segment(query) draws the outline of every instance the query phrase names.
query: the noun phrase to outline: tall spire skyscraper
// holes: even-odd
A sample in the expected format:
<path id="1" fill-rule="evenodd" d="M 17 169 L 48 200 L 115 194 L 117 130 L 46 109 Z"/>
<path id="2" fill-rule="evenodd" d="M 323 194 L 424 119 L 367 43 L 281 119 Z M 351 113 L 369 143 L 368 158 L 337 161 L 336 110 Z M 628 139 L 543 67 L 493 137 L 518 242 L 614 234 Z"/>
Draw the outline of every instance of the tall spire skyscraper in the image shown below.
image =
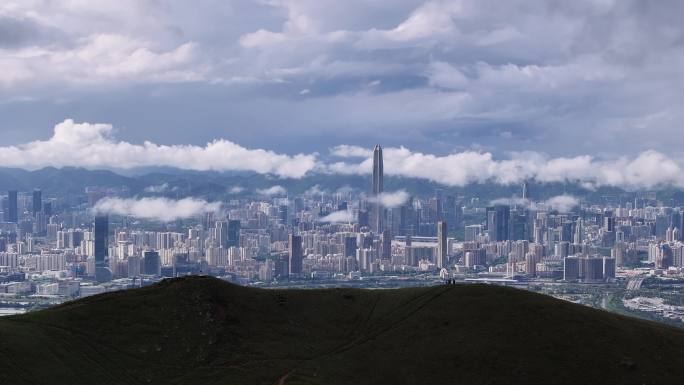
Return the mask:
<path id="1" fill-rule="evenodd" d="M 384 224 L 384 209 L 379 200 L 379 196 L 383 191 L 384 186 L 383 177 L 383 160 L 382 149 L 380 145 L 376 145 L 374 149 L 373 166 L 373 182 L 372 189 L 373 187 L 372 195 L 374 199 L 372 204 L 371 221 L 371 228 L 374 232 L 378 233 L 382 232 Z"/>

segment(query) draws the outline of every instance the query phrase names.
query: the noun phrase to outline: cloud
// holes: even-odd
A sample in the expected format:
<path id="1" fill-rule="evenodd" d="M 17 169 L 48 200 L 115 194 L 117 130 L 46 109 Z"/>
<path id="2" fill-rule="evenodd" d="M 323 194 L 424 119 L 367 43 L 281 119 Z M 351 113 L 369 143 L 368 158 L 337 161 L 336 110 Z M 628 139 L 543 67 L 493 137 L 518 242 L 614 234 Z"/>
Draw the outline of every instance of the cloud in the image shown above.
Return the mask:
<path id="1" fill-rule="evenodd" d="M 7 167 L 15 167 L 35 169 L 47 166 L 63 167 L 70 166 L 93 168 L 119 168 L 126 169 L 153 166 L 164 166 L 190 170 L 207 171 L 250 171 L 265 174 L 272 174 L 282 177 L 300 178 L 313 169 L 316 163 L 315 155 L 298 154 L 293 156 L 283 155 L 260 149 L 248 149 L 230 141 L 221 139 L 208 143 L 204 147 L 185 145 L 159 145 L 148 141 L 141 145 L 120 141 L 116 141 L 112 138 L 113 128 L 108 124 L 75 123 L 70 118 L 55 126 L 54 133 L 50 140 L 32 142 L 18 146 L 0 147 L 0 163 Z"/>
<path id="2" fill-rule="evenodd" d="M 210 203 L 204 200 L 189 198 L 178 200 L 173 200 L 165 198 L 149 198 L 133 199 L 111 198 L 105 198 L 97 202 L 93 209 L 96 213 L 120 215 L 125 216 L 131 216 L 143 219 L 168 222 L 180 219 L 194 217 L 210 212 L 216 213 L 220 211 L 221 207 L 221 203 L 217 202 Z"/>
<path id="3" fill-rule="evenodd" d="M 224 122 L 250 122 L 231 138 L 240 143 L 253 143 L 282 152 L 309 151 L 345 143 L 357 145 L 371 141 L 397 146 L 410 142 L 413 149 L 444 155 L 479 143 L 498 157 L 512 150 L 543 148 L 554 157 L 571 156 L 573 149 L 612 158 L 654 149 L 672 157 L 680 155 L 680 142 L 664 139 L 678 137 L 684 122 L 683 97 L 684 28 L 678 16 L 684 13 L 684 2 L 663 0 L 647 7 L 642 0 L 590 1 L 461 0 L 235 1 L 201 0 L 197 2 L 116 0 L 83 1 L 3 0 L 0 10 L 0 101 L 34 100 L 23 107 L 11 101 L 0 112 L 5 143 L 19 143 L 35 137 L 45 122 L 83 110 L 82 119 L 109 121 L 117 112 L 136 136 L 154 121 L 169 139 L 180 137 L 204 141 L 226 133 Z M 190 110 L 202 116 L 187 119 Z"/>
<path id="4" fill-rule="evenodd" d="M 372 196 L 367 198 L 368 202 L 378 202 L 383 206 L 387 208 L 395 208 L 400 206 L 404 204 L 409 200 L 410 196 L 405 190 L 398 190 L 400 191 L 388 192 L 383 192 L 376 196 Z"/>
<path id="5" fill-rule="evenodd" d="M 275 185 L 264 189 L 258 189 L 256 190 L 257 194 L 267 196 L 281 196 L 286 194 L 287 190 L 283 187 L 279 185 Z"/>
<path id="6" fill-rule="evenodd" d="M 149 193 L 158 194 L 166 192 L 169 190 L 169 184 L 167 183 L 163 183 L 165 184 L 149 186 L 144 189 L 145 192 Z"/>
<path id="7" fill-rule="evenodd" d="M 231 194 L 239 194 L 245 191 L 245 188 L 240 186 L 233 186 L 228 189 L 228 192 Z"/>
<path id="8" fill-rule="evenodd" d="M 490 202 L 490 205 L 504 205 L 515 206 L 530 207 L 531 203 L 530 200 L 521 198 L 519 197 L 512 197 L 508 198 L 501 198 L 495 199 Z"/>
<path id="9" fill-rule="evenodd" d="M 464 151 L 441 156 L 412 151 L 404 147 L 398 148 L 387 148 L 383 150 L 385 174 L 426 179 L 442 184 L 454 186 L 463 186 L 470 183 L 494 182 L 504 184 L 520 183 L 525 180 L 534 179 L 540 182 L 573 182 L 588 183 L 595 186 L 615 186 L 634 189 L 670 185 L 680 187 L 684 186 L 684 172 L 678 162 L 657 151 L 652 150 L 644 151 L 633 158 L 621 157 L 615 159 L 601 160 L 589 155 L 552 158 L 538 152 L 515 153 L 507 159 L 496 160 L 491 152 Z M 368 158 L 358 163 L 338 162 L 327 164 L 324 169 L 331 173 L 356 174 L 370 174 L 372 170 L 372 158 Z"/>
<path id="10" fill-rule="evenodd" d="M 366 148 L 358 146 L 346 145 L 338 145 L 330 150 L 330 155 L 343 158 L 365 158 L 373 156 L 373 150 Z"/>
<path id="11" fill-rule="evenodd" d="M 341 145 L 333 148 L 330 154 L 343 160 L 328 162 L 317 159 L 318 153 L 289 155 L 262 149 L 248 149 L 226 139 L 217 139 L 203 146 L 183 145 L 160 145 L 147 140 L 142 145 L 114 139 L 115 132 L 111 124 L 78 123 L 68 119 L 56 125 L 51 139 L 35 141 L 20 145 L 0 147 L 0 162 L 3 166 L 30 169 L 71 166 L 91 168 L 128 169 L 143 167 L 172 167 L 181 169 L 203 171 L 246 171 L 286 178 L 299 178 L 316 173 L 369 175 L 372 170 L 372 149 L 351 145 Z M 631 158 L 624 156 L 600 159 L 590 155 L 578 155 L 567 157 L 555 157 L 532 151 L 511 153 L 499 159 L 491 152 L 469 150 L 438 155 L 411 150 L 405 147 L 387 147 L 383 149 L 385 175 L 425 179 L 449 186 L 462 186 L 472 183 L 493 182 L 503 184 L 520 183 L 525 180 L 535 180 L 539 182 L 575 182 L 587 187 L 614 186 L 630 189 L 640 189 L 664 186 L 684 187 L 684 171 L 679 162 L 658 151 L 646 150 Z M 263 195 L 286 194 L 280 185 L 258 191 Z M 146 192 L 159 193 L 170 186 L 148 186 Z M 310 193 L 320 193 L 314 186 Z"/>
<path id="12" fill-rule="evenodd" d="M 544 210 L 549 209 L 558 211 L 563 213 L 568 212 L 580 205 L 579 199 L 571 195 L 563 194 L 564 195 L 555 196 L 543 202 L 533 202 L 529 200 L 518 197 L 503 198 L 495 199 L 490 202 L 491 205 L 501 205 L 518 206 L 538 210 Z"/>
<path id="13" fill-rule="evenodd" d="M 549 199 L 545 202 L 547 206 L 554 210 L 561 212 L 568 212 L 579 205 L 580 202 L 578 198 L 568 195 L 560 195 Z"/>
<path id="14" fill-rule="evenodd" d="M 313 198 L 319 197 L 324 194 L 329 193 L 325 190 L 323 188 L 322 190 L 320 185 L 316 184 L 314 185 L 304 192 L 304 195 L 310 197 L 315 197 Z"/>
<path id="15" fill-rule="evenodd" d="M 348 223 L 354 221 L 354 217 L 351 212 L 345 210 L 340 211 L 336 211 L 329 214 L 319 219 L 320 222 L 329 223 Z"/>

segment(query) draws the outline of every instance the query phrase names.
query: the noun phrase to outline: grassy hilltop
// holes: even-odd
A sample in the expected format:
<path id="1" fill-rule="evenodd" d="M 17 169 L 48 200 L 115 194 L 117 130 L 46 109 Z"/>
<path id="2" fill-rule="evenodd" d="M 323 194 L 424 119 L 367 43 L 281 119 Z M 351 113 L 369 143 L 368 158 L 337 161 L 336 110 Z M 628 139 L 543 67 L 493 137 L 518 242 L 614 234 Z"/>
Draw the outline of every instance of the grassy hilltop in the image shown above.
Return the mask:
<path id="1" fill-rule="evenodd" d="M 596 310 L 525 291 L 496 286 L 460 285 L 388 290 L 337 289 L 315 290 L 266 290 L 240 287 L 209 277 L 192 277 L 170 280 L 140 289 L 109 293 L 72 302 L 48 310 L 0 319 L 0 384 L 362 384 L 677 384 L 684 380 L 684 330 Z"/>

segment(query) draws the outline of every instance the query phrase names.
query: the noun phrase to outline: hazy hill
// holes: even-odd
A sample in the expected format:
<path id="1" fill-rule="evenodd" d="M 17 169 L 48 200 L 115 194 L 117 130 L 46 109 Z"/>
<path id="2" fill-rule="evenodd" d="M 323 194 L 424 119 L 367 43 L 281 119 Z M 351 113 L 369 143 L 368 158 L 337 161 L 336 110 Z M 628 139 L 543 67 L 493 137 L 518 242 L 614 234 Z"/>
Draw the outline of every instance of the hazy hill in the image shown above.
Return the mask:
<path id="1" fill-rule="evenodd" d="M 92 297 L 36 313 L 0 319 L 0 384 L 447 384 L 678 384 L 684 377 L 684 331 L 667 326 L 608 313 L 524 291 L 496 286 L 462 285 L 386 290 L 330 289 L 326 290 L 266 290 L 238 287 L 213 278 L 193 277 L 166 281 L 154 286 Z"/>
<path id="2" fill-rule="evenodd" d="M 166 190 L 160 194 L 174 199 L 188 196 L 203 197 L 210 200 L 233 198 L 242 195 L 253 195 L 259 189 L 263 189 L 276 185 L 283 186 L 291 196 L 311 192 L 313 187 L 330 192 L 351 188 L 359 192 L 368 192 L 370 188 L 370 177 L 366 175 L 349 175 L 311 174 L 300 179 L 284 178 L 251 173 L 205 172 L 172 169 L 154 170 L 140 170 L 122 174 L 108 170 L 92 170 L 68 167 L 60 168 L 48 168 L 32 171 L 0 167 L 0 191 L 12 190 L 27 191 L 37 188 L 44 190 L 47 195 L 82 193 L 87 186 L 116 187 L 127 187 L 132 195 L 150 195 L 145 192 L 145 187 L 166 185 Z M 411 194 L 418 196 L 433 196 L 438 189 L 445 195 L 455 195 L 476 196 L 484 202 L 498 198 L 520 195 L 522 189 L 518 184 L 506 185 L 495 183 L 472 183 L 462 187 L 441 185 L 424 179 L 385 176 L 385 187 L 387 191 L 405 190 Z M 532 192 L 535 199 L 540 200 L 563 194 L 568 194 L 583 198 L 592 202 L 605 203 L 608 196 L 613 203 L 631 200 L 632 194 L 619 188 L 607 187 L 591 190 L 574 183 L 550 183 L 542 184 L 532 183 Z M 658 197 L 668 204 L 684 204 L 684 192 L 674 189 L 660 189 Z M 234 186 L 243 189 L 241 194 L 228 193 Z"/>

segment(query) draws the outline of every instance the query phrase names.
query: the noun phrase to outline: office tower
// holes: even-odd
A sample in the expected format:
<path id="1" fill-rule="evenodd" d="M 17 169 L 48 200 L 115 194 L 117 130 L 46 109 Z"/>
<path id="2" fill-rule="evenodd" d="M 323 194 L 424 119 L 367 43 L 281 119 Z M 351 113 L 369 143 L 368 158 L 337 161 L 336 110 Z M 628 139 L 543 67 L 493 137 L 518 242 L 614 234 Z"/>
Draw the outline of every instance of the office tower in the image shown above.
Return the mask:
<path id="1" fill-rule="evenodd" d="M 443 268 L 447 266 L 447 259 L 448 255 L 447 244 L 447 223 L 444 221 L 439 221 L 437 224 L 437 235 L 438 241 L 436 261 L 435 261 L 438 268 Z"/>
<path id="2" fill-rule="evenodd" d="M 8 193 L 8 208 L 7 221 L 13 223 L 18 223 L 18 200 L 17 196 L 18 194 L 16 190 L 9 190 Z"/>
<path id="3" fill-rule="evenodd" d="M 615 227 L 615 218 L 613 217 L 613 213 L 610 211 L 606 210 L 604 213 L 603 224 L 603 230 L 607 232 L 613 232 Z M 665 217 L 662 218 L 664 218 L 663 222 L 665 222 L 669 223 L 669 219 Z M 663 236 L 667 227 L 667 226 L 665 226 L 663 232 Z"/>
<path id="4" fill-rule="evenodd" d="M 613 258 L 609 258 L 606 257 L 602 258 L 603 264 L 603 279 L 606 280 L 610 280 L 615 278 L 616 262 L 617 261 Z"/>
<path id="5" fill-rule="evenodd" d="M 528 218 L 525 210 L 516 209 L 510 212 L 509 231 L 509 240 L 524 240 L 529 238 L 528 231 Z"/>
<path id="6" fill-rule="evenodd" d="M 228 222 L 224 221 L 218 221 L 215 223 L 214 238 L 219 247 L 228 248 Z"/>
<path id="7" fill-rule="evenodd" d="M 391 232 L 388 230 L 384 230 L 382 233 L 381 255 L 381 259 L 385 259 L 387 260 L 391 259 L 391 238 L 392 240 Z"/>
<path id="8" fill-rule="evenodd" d="M 530 198 L 529 182 L 526 180 L 525 180 L 522 186 L 522 198 L 525 199 L 529 200 Z"/>
<path id="9" fill-rule="evenodd" d="M 374 232 L 378 233 L 382 232 L 384 224 L 384 209 L 378 199 L 379 195 L 383 192 L 384 187 L 383 174 L 383 162 L 382 149 L 380 145 L 376 145 L 374 149 L 373 166 L 372 196 L 374 200 L 372 204 L 371 215 L 371 228 Z"/>
<path id="10" fill-rule="evenodd" d="M 563 271 L 563 280 L 568 281 L 574 281 L 579 279 L 579 259 L 574 256 L 570 256 L 563 259 L 564 270 Z"/>
<path id="11" fill-rule="evenodd" d="M 147 275 L 157 275 L 157 276 L 161 275 L 161 261 L 158 251 L 144 251 L 143 254 L 143 273 Z"/>
<path id="12" fill-rule="evenodd" d="M 356 256 L 357 244 L 357 238 L 353 236 L 349 236 L 345 237 L 344 249 L 344 253 L 345 257 L 354 257 Z"/>
<path id="13" fill-rule="evenodd" d="M 536 265 L 539 259 L 537 254 L 533 252 L 528 252 L 525 256 L 526 273 L 530 276 L 532 277 L 536 276 Z"/>
<path id="14" fill-rule="evenodd" d="M 570 248 L 569 250 L 570 243 L 565 241 L 560 241 L 562 242 L 558 242 L 555 246 L 555 251 L 554 255 L 563 258 L 567 257 L 569 253 Z"/>
<path id="15" fill-rule="evenodd" d="M 357 217 L 357 221 L 360 227 L 370 227 L 370 220 L 369 213 L 368 211 L 364 209 L 359 209 Z"/>
<path id="16" fill-rule="evenodd" d="M 52 203 L 50 202 L 45 202 L 43 205 L 43 210 L 45 214 L 48 218 L 52 216 Z"/>
<path id="17" fill-rule="evenodd" d="M 278 210 L 278 224 L 283 225 L 288 225 L 288 206 L 286 205 L 279 205 Z"/>
<path id="18" fill-rule="evenodd" d="M 465 242 L 476 242 L 482 234 L 482 225 L 468 225 L 466 226 L 465 227 L 464 238 Z"/>
<path id="19" fill-rule="evenodd" d="M 576 222 L 574 236 L 573 243 L 576 244 L 582 244 L 583 240 L 584 231 L 583 226 L 583 222 L 581 218 L 578 218 Z"/>
<path id="20" fill-rule="evenodd" d="M 34 216 L 38 213 L 42 211 L 42 191 L 36 188 L 33 192 L 33 201 L 32 212 Z"/>
<path id="21" fill-rule="evenodd" d="M 563 222 L 559 229 L 560 231 L 560 240 L 563 241 L 570 242 L 572 241 L 574 236 L 573 232 L 573 228 L 574 226 L 573 222 L 569 221 L 570 222 Z"/>
<path id="22" fill-rule="evenodd" d="M 298 214 L 305 209 L 304 202 L 304 200 L 300 197 L 295 197 L 293 203 L 294 209 L 294 213 L 295 215 Z"/>
<path id="23" fill-rule="evenodd" d="M 227 247 L 240 247 L 240 238 L 241 222 L 238 220 L 228 220 L 227 237 Z"/>
<path id="24" fill-rule="evenodd" d="M 508 240 L 509 236 L 510 207 L 506 205 L 498 205 L 486 208 L 487 216 L 487 227 L 490 241 L 495 242 Z"/>
<path id="25" fill-rule="evenodd" d="M 580 258 L 580 278 L 585 282 L 599 282 L 604 280 L 604 265 L 603 258 L 597 257 L 588 257 L 586 258 Z"/>
<path id="26" fill-rule="evenodd" d="M 100 215 L 95 217 L 94 232 L 94 244 L 95 266 L 96 280 L 99 282 L 106 282 L 111 280 L 111 271 L 108 266 L 108 250 L 109 244 L 108 240 L 109 230 L 109 219 L 107 215 Z"/>
<path id="27" fill-rule="evenodd" d="M 452 195 L 448 195 L 444 198 L 443 207 L 443 219 L 448 223 L 449 229 L 456 229 L 460 220 L 459 215 L 460 208 L 456 197 Z"/>
<path id="28" fill-rule="evenodd" d="M 302 244 L 302 237 L 294 234 L 289 234 L 289 275 L 300 275 L 302 272 L 303 255 Z"/>

